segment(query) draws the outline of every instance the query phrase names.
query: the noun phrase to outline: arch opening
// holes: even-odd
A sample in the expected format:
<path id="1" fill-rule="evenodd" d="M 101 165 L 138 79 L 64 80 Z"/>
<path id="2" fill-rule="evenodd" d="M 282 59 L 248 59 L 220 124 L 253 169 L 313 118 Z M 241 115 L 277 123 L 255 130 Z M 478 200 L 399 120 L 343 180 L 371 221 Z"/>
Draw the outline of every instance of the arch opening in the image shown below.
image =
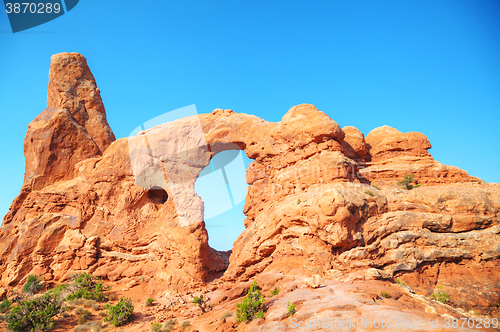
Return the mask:
<path id="1" fill-rule="evenodd" d="M 204 202 L 204 217 L 205 225 L 208 235 L 208 242 L 210 247 L 219 251 L 225 251 L 232 250 L 234 242 L 245 228 L 243 222 L 246 216 L 242 212 L 244 207 L 248 184 L 246 183 L 245 176 L 248 165 L 252 160 L 245 156 L 243 151 L 239 150 L 227 150 L 217 153 L 211 160 L 209 164 L 201 171 L 199 176 L 195 183 L 195 190 Z"/>

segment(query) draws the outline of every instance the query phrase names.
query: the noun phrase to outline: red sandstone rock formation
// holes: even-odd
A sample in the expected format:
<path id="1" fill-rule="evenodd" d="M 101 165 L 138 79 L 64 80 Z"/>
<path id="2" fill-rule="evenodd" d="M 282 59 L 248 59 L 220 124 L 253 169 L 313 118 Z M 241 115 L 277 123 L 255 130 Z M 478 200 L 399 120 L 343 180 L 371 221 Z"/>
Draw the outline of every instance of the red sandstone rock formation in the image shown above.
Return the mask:
<path id="1" fill-rule="evenodd" d="M 182 119 L 146 130 L 133 137 L 116 140 L 107 124 L 103 106 L 94 79 L 81 55 L 65 53 L 53 56 L 49 78 L 48 108 L 30 124 L 25 141 L 26 168 L 25 181 L 19 197 L 15 199 L 0 229 L 0 288 L 21 284 L 29 273 L 43 275 L 46 280 L 66 280 L 74 272 L 87 271 L 113 281 L 123 279 L 128 282 L 146 278 L 149 291 L 182 290 L 204 287 L 206 281 L 223 272 L 221 282 L 245 281 L 259 274 L 276 272 L 292 276 L 320 275 L 327 280 L 352 280 L 404 278 L 422 293 L 429 293 L 437 283 L 449 286 L 458 304 L 466 308 L 475 305 L 475 310 L 487 310 L 497 303 L 500 289 L 500 223 L 500 186 L 496 184 L 479 184 L 463 170 L 438 163 L 429 154 L 430 143 L 422 133 L 403 133 L 386 126 L 375 129 L 365 137 L 354 127 L 341 127 L 313 105 L 299 105 L 290 109 L 280 122 L 272 123 L 254 116 L 218 109 L 211 113 Z M 247 171 L 248 191 L 244 210 L 246 228 L 236 241 L 227 266 L 227 257 L 209 247 L 203 216 L 203 203 L 194 190 L 195 179 L 216 153 L 233 148 L 241 148 L 253 160 Z M 410 173 L 422 186 L 409 191 L 394 185 Z M 477 282 L 479 270 L 486 283 Z"/>

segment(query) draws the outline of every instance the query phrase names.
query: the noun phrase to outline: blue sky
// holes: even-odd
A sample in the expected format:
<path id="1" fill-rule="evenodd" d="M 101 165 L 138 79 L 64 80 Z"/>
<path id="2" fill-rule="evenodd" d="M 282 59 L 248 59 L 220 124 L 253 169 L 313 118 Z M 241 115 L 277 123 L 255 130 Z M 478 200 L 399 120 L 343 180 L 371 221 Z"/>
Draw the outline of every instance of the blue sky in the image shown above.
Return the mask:
<path id="1" fill-rule="evenodd" d="M 19 193 L 24 173 L 23 139 L 29 122 L 45 108 L 50 55 L 61 52 L 79 52 L 85 56 L 99 86 L 110 124 L 117 137 L 125 137 L 140 124 L 167 111 L 194 104 L 200 113 L 210 112 L 215 108 L 226 108 L 259 116 L 270 121 L 279 121 L 288 108 L 301 103 L 313 103 L 342 126 L 355 125 L 366 135 L 372 129 L 382 125 L 390 125 L 404 132 L 419 131 L 427 135 L 433 147 L 430 151 L 434 158 L 443 163 L 457 166 L 488 182 L 500 182 L 500 16 L 500 2 L 495 0 L 473 1 L 239 1 L 108 1 L 86 0 L 79 3 L 71 12 L 36 28 L 12 34 L 5 11 L 0 13 L 0 107 L 3 127 L 0 133 L 1 169 L 0 214 L 5 214 L 13 198 Z M 241 207 L 225 220 L 226 224 L 242 223 Z"/>

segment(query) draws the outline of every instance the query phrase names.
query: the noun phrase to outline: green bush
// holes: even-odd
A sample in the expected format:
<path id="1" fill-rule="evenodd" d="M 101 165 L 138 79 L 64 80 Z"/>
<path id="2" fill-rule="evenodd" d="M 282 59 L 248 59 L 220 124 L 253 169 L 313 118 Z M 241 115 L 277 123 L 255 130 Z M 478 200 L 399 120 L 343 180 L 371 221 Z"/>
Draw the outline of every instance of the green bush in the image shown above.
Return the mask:
<path id="1" fill-rule="evenodd" d="M 372 191 L 368 190 L 367 190 L 365 191 L 364 192 L 364 193 L 370 195 L 370 196 L 374 196 L 374 193 Z"/>
<path id="2" fill-rule="evenodd" d="M 109 289 L 103 284 L 103 282 L 91 274 L 81 273 L 73 276 L 73 280 L 72 287 L 75 290 L 66 299 L 70 301 L 82 298 L 85 299 L 92 300 L 100 302 L 106 302 L 109 296 L 104 293 Z"/>
<path id="3" fill-rule="evenodd" d="M 272 290 L 271 293 L 271 297 L 279 294 L 279 290 L 280 292 L 279 288 L 276 288 Z"/>
<path id="4" fill-rule="evenodd" d="M 413 185 L 412 182 L 414 182 L 414 175 L 412 174 L 408 175 L 406 175 L 404 176 L 404 180 L 402 181 L 397 182 L 397 185 L 404 189 L 410 190 L 416 187 L 420 187 L 420 184 L 417 184 Z"/>
<path id="5" fill-rule="evenodd" d="M 380 292 L 380 296 L 384 298 L 389 298 L 391 297 L 389 293 L 386 291 L 384 290 Z"/>
<path id="6" fill-rule="evenodd" d="M 25 284 L 23 287 L 23 291 L 26 293 L 31 294 L 35 294 L 42 290 L 45 286 L 43 282 L 43 278 L 41 276 L 29 275 Z"/>
<path id="7" fill-rule="evenodd" d="M 256 317 L 257 318 L 264 318 L 264 312 L 265 300 L 260 291 L 256 282 L 254 281 L 251 285 L 247 295 L 240 303 L 236 305 L 236 312 L 237 320 L 241 322 L 249 321 Z"/>
<path id="8" fill-rule="evenodd" d="M 46 331 L 51 329 L 54 324 L 53 317 L 61 311 L 62 301 L 55 295 L 47 293 L 30 300 L 24 300 L 19 303 L 19 305 L 13 308 L 12 312 L 7 318 L 8 328 L 13 331 L 28 331 L 32 332 L 37 331 Z"/>
<path id="9" fill-rule="evenodd" d="M 129 322 L 133 319 L 133 307 L 131 298 L 127 298 L 121 297 L 117 304 L 113 306 L 111 305 L 107 305 L 107 316 L 104 321 L 109 321 L 116 327 L 123 325 Z"/>
<path id="10" fill-rule="evenodd" d="M 288 314 L 291 318 L 295 312 L 295 310 L 296 304 L 293 302 L 287 302 L 287 308 Z"/>
<path id="11" fill-rule="evenodd" d="M 435 291 L 431 294 L 431 298 L 444 304 L 444 303 L 448 301 L 451 297 L 447 292 L 443 290 L 443 286 L 438 286 L 437 289 L 437 291 Z"/>
<path id="12" fill-rule="evenodd" d="M 146 301 L 145 305 L 148 306 L 152 306 L 154 301 L 154 299 L 150 298 L 149 297 Z"/>
<path id="13" fill-rule="evenodd" d="M 0 304 L 0 313 L 5 313 L 10 310 L 12 303 L 6 297 Z"/>
<path id="14" fill-rule="evenodd" d="M 155 322 L 153 324 L 152 322 L 151 331 L 154 332 L 161 332 L 162 328 L 162 327 L 161 323 Z"/>
<path id="15" fill-rule="evenodd" d="M 51 293 L 56 296 L 60 296 L 67 288 L 67 284 L 61 284 L 48 291 L 48 293 Z"/>
<path id="16" fill-rule="evenodd" d="M 373 184 L 372 185 L 373 187 L 379 190 L 381 189 L 377 186 L 378 185 Z"/>
<path id="17" fill-rule="evenodd" d="M 193 302 L 194 304 L 199 306 L 203 313 L 207 312 L 209 310 L 207 309 L 212 309 L 211 305 L 207 304 L 204 298 L 203 299 L 203 295 L 202 295 L 198 297 L 194 296 L 193 298 Z"/>
<path id="18" fill-rule="evenodd" d="M 396 283 L 399 285 L 404 286 L 406 286 L 406 284 L 403 280 L 399 279 L 396 279 Z"/>

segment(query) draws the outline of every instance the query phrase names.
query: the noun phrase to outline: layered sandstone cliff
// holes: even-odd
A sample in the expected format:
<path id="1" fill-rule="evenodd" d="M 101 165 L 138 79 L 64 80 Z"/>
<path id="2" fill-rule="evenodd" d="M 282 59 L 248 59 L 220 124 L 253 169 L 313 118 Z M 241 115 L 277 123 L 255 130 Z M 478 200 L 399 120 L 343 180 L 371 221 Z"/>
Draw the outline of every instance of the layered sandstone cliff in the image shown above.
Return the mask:
<path id="1" fill-rule="evenodd" d="M 434 160 L 427 150 L 432 146 L 422 133 L 404 133 L 386 126 L 372 130 L 366 137 L 354 127 L 341 127 L 324 113 L 307 104 L 292 107 L 277 124 L 254 116 L 221 109 L 163 124 L 130 137 L 116 140 L 108 124 L 97 86 L 84 58 L 78 54 L 61 53 L 52 57 L 47 107 L 29 126 L 25 141 L 26 171 L 22 192 L 14 201 L 0 228 L 0 287 L 18 286 L 31 273 L 42 275 L 47 280 L 61 281 L 80 271 L 88 271 L 112 281 L 120 279 L 146 279 L 149 291 L 182 290 L 204 287 L 207 281 L 223 273 L 220 282 L 245 281 L 261 273 L 272 272 L 304 276 L 316 274 L 328 279 L 351 280 L 404 278 L 422 293 L 429 294 L 437 283 L 447 286 L 459 305 L 486 311 L 497 303 L 500 296 L 500 185 L 483 183 L 459 168 L 444 165 Z M 242 149 L 253 161 L 247 171 L 248 190 L 245 207 L 245 229 L 235 243 L 228 263 L 225 255 L 210 248 L 203 218 L 203 202 L 193 189 L 198 175 L 216 153 L 228 149 Z M 420 187 L 405 191 L 395 184 L 408 174 L 413 174 Z"/>

